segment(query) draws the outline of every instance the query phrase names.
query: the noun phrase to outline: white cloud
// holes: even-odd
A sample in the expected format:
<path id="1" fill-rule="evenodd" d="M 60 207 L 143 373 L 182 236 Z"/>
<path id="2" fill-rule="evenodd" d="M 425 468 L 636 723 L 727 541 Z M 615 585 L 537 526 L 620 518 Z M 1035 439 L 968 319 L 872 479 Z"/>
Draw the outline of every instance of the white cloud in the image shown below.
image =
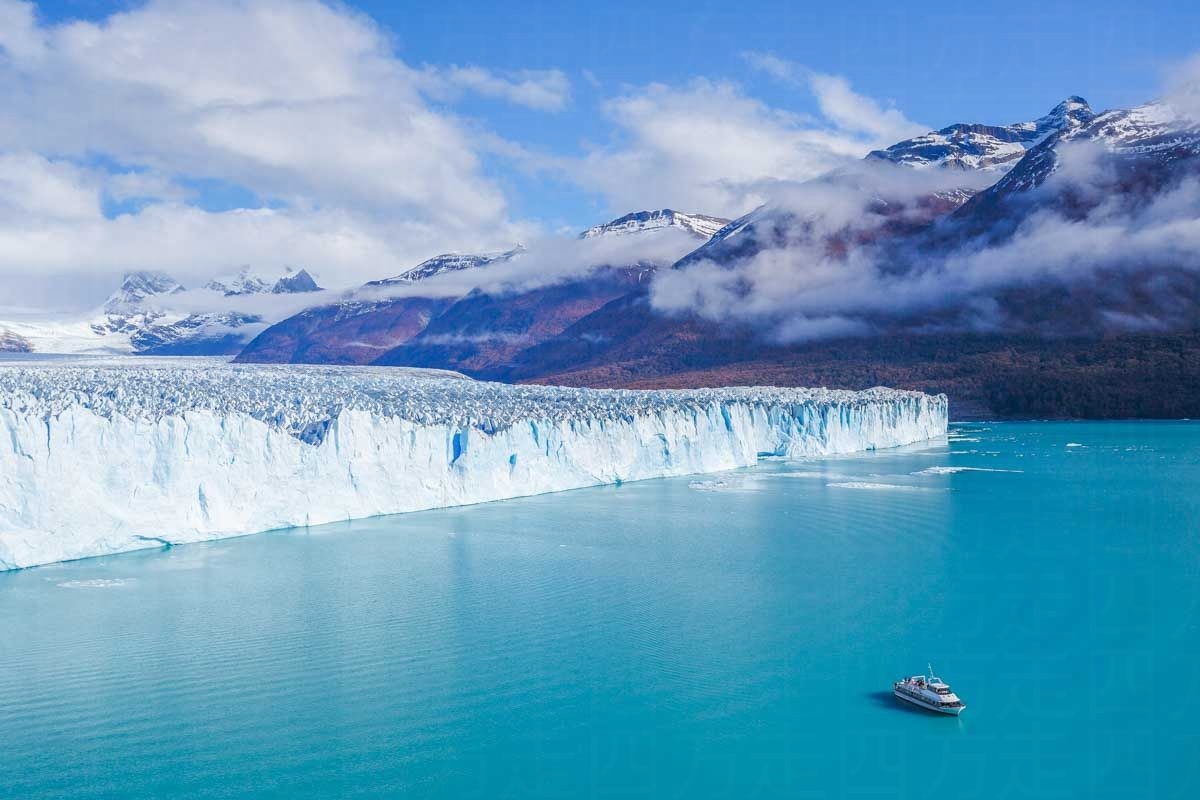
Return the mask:
<path id="1" fill-rule="evenodd" d="M 1043 186 L 1014 201 L 1032 208 L 1010 236 L 947 238 L 935 245 L 877 234 L 901 219 L 905 208 L 920 212 L 919 200 L 938 187 L 930 181 L 958 181 L 963 173 L 914 171 L 890 165 L 862 163 L 858 169 L 788 189 L 773 207 L 755 214 L 755 225 L 735 235 L 747 238 L 745 256 L 720 261 L 700 260 L 681 269 L 660 271 L 651 289 L 653 306 L 667 313 L 691 312 L 711 320 L 751 323 L 770 337 L 785 341 L 871 332 L 880 321 L 895 323 L 910 315 L 950 327 L 983 330 L 1019 329 L 1029 323 L 1015 305 L 1002 306 L 995 298 L 1016 287 L 1087 287 L 1079 314 L 1094 313 L 1115 328 L 1166 329 L 1194 325 L 1200 233 L 1200 181 L 1191 176 L 1147 198 L 1124 187 L 1107 150 L 1085 143 L 1061 146 L 1060 167 Z"/>
<path id="2" fill-rule="evenodd" d="M 368 19 L 310 0 L 184 1 L 154 3 L 95 22 L 75 22 L 39 30 L 46 43 L 38 58 L 17 59 L 0 76 L 7 102 L 0 131 L 0 147 L 79 155 L 97 151 L 115 159 L 244 184 L 291 202 L 310 201 L 394 212 L 421 207 L 425 216 L 436 215 L 467 224 L 496 224 L 505 212 L 504 198 L 483 176 L 469 139 L 455 120 L 428 109 L 420 95 L 418 76 L 390 53 L 386 37 Z"/>
<path id="3" fill-rule="evenodd" d="M 698 246 L 696 237 L 677 228 L 666 228 L 633 236 L 610 236 L 581 239 L 576 236 L 539 236 L 525 243 L 525 251 L 509 261 L 489 264 L 482 268 L 444 273 L 414 284 L 362 290 L 357 296 L 365 298 L 419 296 L 459 297 L 475 289 L 497 293 L 530 290 L 584 277 L 605 266 L 624 267 L 636 265 L 670 266 Z"/>
<path id="4" fill-rule="evenodd" d="M 803 85 L 807 70 L 796 63 L 770 53 L 748 51 L 741 54 L 742 59 L 751 66 L 778 81 L 795 85 Z"/>
<path id="5" fill-rule="evenodd" d="M 777 77 L 805 82 L 815 96 L 823 118 L 818 119 L 773 108 L 751 96 L 733 82 L 698 79 L 682 87 L 653 84 L 635 89 L 608 102 L 604 110 L 623 136 L 615 145 L 595 149 L 583 158 L 559 166 L 584 186 L 602 194 L 614 210 L 664 206 L 734 217 L 762 203 L 775 183 L 807 180 L 864 156 L 868 151 L 927 129 L 853 91 L 844 78 L 810 72 L 776 57 L 758 55 L 752 63 Z"/>
<path id="6" fill-rule="evenodd" d="M 39 26 L 32 4 L 0 0 L 0 185 L 7 196 L 0 207 L 0 268 L 5 292 L 18 295 L 21 278 L 38 279 L 47 271 L 121 270 L 145 265 L 191 271 L 265 259 L 264 267 L 295 262 L 324 271 L 330 285 L 349 284 L 402 268 L 439 250 L 503 246 L 528 233 L 529 226 L 511 222 L 505 196 L 481 166 L 475 134 L 456 118 L 425 103 L 423 77 L 394 56 L 387 35 L 363 15 L 315 0 L 155 0 L 97 21 Z M 269 201 L 270 208 L 212 214 L 186 204 L 178 178 L 198 178 L 235 185 Z M 555 78 L 540 74 L 481 87 L 527 103 L 552 103 Z M 116 200 L 140 198 L 151 204 L 135 213 L 108 220 L 99 212 L 104 194 Z"/>
<path id="7" fill-rule="evenodd" d="M 927 132 L 929 127 L 911 121 L 895 108 L 883 108 L 877 101 L 853 91 L 848 80 L 844 77 L 811 72 L 809 82 L 823 115 L 841 130 L 863 134 L 880 144 L 891 144 Z"/>
<path id="8" fill-rule="evenodd" d="M 733 83 L 698 79 L 680 88 L 652 83 L 609 101 L 604 110 L 622 133 L 622 141 L 614 146 L 596 149 L 579 160 L 568 161 L 560 167 L 582 185 L 602 194 L 614 210 L 666 207 L 733 217 L 763 202 L 767 186 L 775 181 L 808 179 L 864 154 L 868 148 L 860 140 L 793 114 L 774 109 L 749 96 Z"/>
<path id="9" fill-rule="evenodd" d="M 21 62 L 30 62 L 39 57 L 43 48 L 43 43 L 35 21 L 35 10 L 32 3 L 7 0 L 0 3 L 0 53 L 10 61 Z"/>
<path id="10" fill-rule="evenodd" d="M 741 55 L 748 64 L 778 81 L 807 89 L 814 97 L 823 116 L 838 129 L 871 137 L 877 145 L 885 146 L 928 132 L 928 126 L 913 122 L 897 109 L 883 106 L 873 98 L 855 92 L 846 77 L 818 72 L 773 54 L 750 51 Z"/>
<path id="11" fill-rule="evenodd" d="M 45 220 L 75 221 L 99 216 L 100 208 L 97 180 L 85 171 L 67 162 L 53 162 L 33 153 L 0 153 L 0 224 L 7 228 L 20 228 L 36 221 Z"/>
<path id="12" fill-rule="evenodd" d="M 470 91 L 486 97 L 497 98 L 536 110 L 547 111 L 558 111 L 564 109 L 570 101 L 570 80 L 561 70 L 523 70 L 508 74 L 497 74 L 477 66 L 451 66 L 447 67 L 426 67 L 424 74 L 427 90 L 447 96 L 462 91 Z"/>
<path id="13" fill-rule="evenodd" d="M 169 177 L 153 171 L 132 171 L 118 172 L 107 175 L 104 181 L 104 192 L 114 201 L 121 202 L 130 200 L 165 199 L 181 201 L 188 199 L 191 194 Z"/>
<path id="14" fill-rule="evenodd" d="M 1178 111 L 1194 121 L 1200 121 L 1200 52 L 1181 62 L 1171 65 L 1165 76 L 1165 100 Z"/>

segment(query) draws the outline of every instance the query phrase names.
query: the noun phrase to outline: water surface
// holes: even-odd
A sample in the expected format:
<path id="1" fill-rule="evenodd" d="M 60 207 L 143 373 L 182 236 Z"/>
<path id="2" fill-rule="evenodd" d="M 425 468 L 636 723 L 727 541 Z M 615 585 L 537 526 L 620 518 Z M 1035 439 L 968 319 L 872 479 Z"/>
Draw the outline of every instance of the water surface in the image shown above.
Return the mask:
<path id="1" fill-rule="evenodd" d="M 773 462 L 725 475 L 653 481 L 278 533 L 0 574 L 0 795 L 15 797 L 790 797 L 1195 797 L 1200 790 L 1200 688 L 1200 423 L 1054 424 L 957 425 L 948 443 L 812 462 Z M 929 660 L 968 702 L 959 719 L 908 710 L 889 696 L 893 678 L 923 671 Z"/>

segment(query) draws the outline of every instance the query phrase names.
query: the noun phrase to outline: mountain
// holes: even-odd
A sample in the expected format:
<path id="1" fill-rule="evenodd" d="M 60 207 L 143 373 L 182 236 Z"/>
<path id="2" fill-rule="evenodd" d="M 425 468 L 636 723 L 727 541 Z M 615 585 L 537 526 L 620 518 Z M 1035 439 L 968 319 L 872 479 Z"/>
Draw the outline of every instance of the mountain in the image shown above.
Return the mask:
<path id="1" fill-rule="evenodd" d="M 204 288 L 221 293 L 226 296 L 240 296 L 267 293 L 279 294 L 300 293 L 322 291 L 320 287 L 306 270 L 302 269 L 297 271 L 290 267 L 286 268 L 283 274 L 276 277 L 265 276 L 256 273 L 248 265 L 231 277 L 223 279 L 214 279 L 205 284 Z"/>
<path id="2" fill-rule="evenodd" d="M 104 313 L 114 316 L 145 313 L 146 301 L 153 297 L 175 294 L 184 291 L 184 287 L 173 278 L 165 273 L 157 271 L 136 271 L 126 273 L 119 287 L 106 301 L 103 306 Z"/>
<path id="3" fill-rule="evenodd" d="M 499 369 L 521 350 L 558 334 L 579 319 L 648 281 L 658 263 L 600 264 L 578 276 L 532 286 L 494 291 L 475 290 L 457 298 L 414 297 L 378 298 L 379 291 L 388 287 L 411 286 L 447 272 L 481 268 L 526 256 L 524 247 L 505 252 L 474 255 L 446 254 L 424 262 L 392 278 L 369 282 L 358 295 L 328 306 L 308 309 L 271 327 L 249 343 L 236 360 L 243 362 L 329 363 L 416 366 L 427 364 L 479 374 Z M 717 218 L 664 210 L 633 213 L 581 233 L 580 240 L 620 237 L 622 242 L 652 241 L 666 230 L 682 230 L 699 244 L 726 221 Z"/>
<path id="4" fill-rule="evenodd" d="M 960 123 L 869 153 L 860 164 L 837 170 L 800 186 L 797 193 L 818 198 L 817 203 L 800 202 L 801 211 L 788 205 L 765 205 L 723 227 L 709 241 L 675 265 L 682 268 L 703 260 L 719 264 L 732 264 L 765 250 L 793 248 L 799 243 L 818 244 L 813 237 L 826 236 L 825 245 L 834 249 L 864 242 L 908 236 L 924 230 L 936 221 L 949 216 L 1038 149 L 1040 145 L 1087 126 L 1095 117 L 1086 101 L 1073 95 L 1036 120 L 1004 126 Z M 826 231 L 813 222 L 824 212 L 819 199 L 828 194 L 856 199 L 868 213 L 853 221 L 853 229 Z M 898 171 L 901 176 L 915 172 L 922 176 L 924 189 L 914 193 L 909 185 L 888 170 Z"/>
<path id="5" fill-rule="evenodd" d="M 1200 126 L 1162 102 L 1096 114 L 1082 98 L 1071 96 L 1039 118 L 1010 125 L 957 124 L 872 152 L 860 162 L 779 193 L 779 200 L 731 222 L 666 209 L 633 213 L 583 231 L 581 240 L 643 236 L 674 228 L 692 234 L 699 246 L 670 263 L 602 265 L 583 277 L 520 289 L 480 290 L 453 299 L 355 299 L 349 308 L 307 311 L 266 331 L 239 356 L 243 360 L 309 360 L 451 368 L 485 379 L 590 386 L 668 388 L 758 383 L 859 389 L 881 384 L 950 394 L 955 416 L 1200 416 L 1200 273 L 1193 230 L 1200 215 Z M 651 299 L 653 286 L 680 303 L 671 313 L 656 308 Z"/>
<path id="6" fill-rule="evenodd" d="M 917 169 L 936 168 L 1001 172 L 1011 168 L 1031 149 L 1053 135 L 1087 125 L 1095 116 L 1087 102 L 1082 97 L 1072 96 L 1060 103 L 1044 116 L 1032 121 L 999 126 L 959 123 L 897 143 L 884 150 L 876 150 L 868 154 L 867 160 L 884 161 Z"/>
<path id="7" fill-rule="evenodd" d="M 1200 215 L 1195 195 L 1186 182 L 1200 175 L 1200 132 L 1195 124 L 1159 102 L 1095 115 L 1080 98 L 1070 98 L 1040 120 L 1015 126 L 957 125 L 868 155 L 863 164 L 888 164 L 923 171 L 996 175 L 982 190 L 941 191 L 898 201 L 867 187 L 866 217 L 832 229 L 790 207 L 763 207 L 732 223 L 675 266 L 683 269 L 703 261 L 734 273 L 751 257 L 771 249 L 776 261 L 821 251 L 834 264 L 856 253 L 882 259 L 881 273 L 900 277 L 897 288 L 931 281 L 930 265 L 945 265 L 933 284 L 954 284 L 957 270 L 982 262 L 981 287 L 942 305 L 890 310 L 883 302 L 856 320 L 872 333 L 786 345 L 749 322 L 709 320 L 692 314 L 667 315 L 652 308 L 645 288 L 613 301 L 551 338 L 518 354 L 506 368 L 487 377 L 592 386 L 671 387 L 769 382 L 851 388 L 882 384 L 949 393 L 956 416 L 1195 416 L 1200 414 L 1200 273 L 1179 225 L 1167 228 L 1169 245 L 1164 252 L 1120 254 L 1138 240 L 1137 229 L 1113 242 L 1114 253 L 1086 248 L 1087 238 L 1173 208 L 1184 225 Z M 843 190 L 865 174 L 853 170 L 814 183 L 816 196 L 836 183 Z M 977 257 L 1005 253 L 1022 273 L 1007 276 Z M 1083 242 L 1082 255 L 1059 264 L 1056 250 Z"/>
<path id="8" fill-rule="evenodd" d="M 306 270 L 301 269 L 294 273 L 290 271 L 276 281 L 271 290 L 272 294 L 289 294 L 315 292 L 323 290 Z"/>
<path id="9" fill-rule="evenodd" d="M 0 353 L 25 353 L 32 352 L 32 346 L 28 340 L 21 336 L 5 328 L 0 328 Z"/>
<path id="10" fill-rule="evenodd" d="M 580 234 L 580 238 L 587 239 L 612 235 L 625 235 L 666 228 L 678 228 L 705 240 L 710 238 L 730 222 L 726 219 L 696 214 L 686 214 L 669 209 L 656 211 L 644 211 L 632 213 L 603 224 L 591 227 Z"/>
<path id="11" fill-rule="evenodd" d="M 421 367 L 432 365 L 476 375 L 489 374 L 504 367 L 521 351 L 560 334 L 573 323 L 649 280 L 653 268 L 635 266 L 619 268 L 601 268 L 579 278 L 521 291 L 499 293 L 474 291 L 455 302 L 434 318 L 417 334 L 378 356 L 373 363 L 381 365 Z"/>
<path id="12" fill-rule="evenodd" d="M 186 291 L 185 287 L 163 272 L 140 271 L 125 274 L 120 287 L 103 306 L 104 318 L 91 324 L 92 330 L 105 339 L 106 349 L 116 349 L 139 355 L 224 355 L 238 352 L 256 326 L 262 323 L 261 317 L 245 313 L 217 312 L 181 314 L 164 311 L 156 301 Z M 229 297 L 270 291 L 273 285 L 253 274 L 245 267 L 238 275 L 224 283 L 213 281 L 204 287 Z"/>
<path id="13" fill-rule="evenodd" d="M 1063 165 L 1064 149 L 1091 145 L 1096 153 L 1103 153 L 1108 166 L 1120 171 L 1146 173 L 1151 182 L 1147 188 L 1156 189 L 1180 175 L 1179 168 L 1200 154 L 1200 123 L 1183 116 L 1169 105 L 1156 102 L 1125 110 L 1115 110 L 1092 116 L 1086 124 L 1073 125 L 1044 140 L 997 182 L 980 195 L 975 207 L 992 209 L 1005 198 L 1037 189 Z M 1053 202 L 1055 198 L 1040 198 Z"/>
<path id="14" fill-rule="evenodd" d="M 149 355 L 231 355 L 239 352 L 252 337 L 267 326 L 258 314 L 222 309 L 222 303 L 214 302 L 212 311 L 183 312 L 172 310 L 172 299 L 188 290 L 181 283 L 165 272 L 146 270 L 127 272 L 118 287 L 98 310 L 81 316 L 15 320 L 0 322 L 0 349 L 52 353 L 103 353 Z M 245 267 L 235 275 L 223 280 L 210 281 L 204 288 L 229 298 L 268 293 L 285 294 L 321 291 L 307 270 L 289 270 L 268 279 Z M 194 298 L 187 305 L 197 305 Z"/>
<path id="15" fill-rule="evenodd" d="M 509 251 L 482 254 L 463 254 L 449 253 L 435 256 L 396 276 L 368 282 L 366 286 L 374 287 L 412 284 L 445 273 L 479 268 L 495 263 L 503 263 L 509 261 L 526 251 L 520 245 Z"/>
<path id="16" fill-rule="evenodd" d="M 433 320 L 455 302 L 454 298 L 410 298 L 374 301 L 348 300 L 306 309 L 265 329 L 242 348 L 235 360 L 242 363 L 368 364 L 419 333 Z"/>

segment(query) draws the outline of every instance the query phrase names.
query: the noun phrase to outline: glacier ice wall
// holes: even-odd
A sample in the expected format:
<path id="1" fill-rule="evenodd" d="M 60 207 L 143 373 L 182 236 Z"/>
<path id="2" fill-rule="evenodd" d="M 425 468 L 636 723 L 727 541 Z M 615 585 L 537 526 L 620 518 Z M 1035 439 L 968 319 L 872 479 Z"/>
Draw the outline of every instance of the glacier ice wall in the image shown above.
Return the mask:
<path id="1" fill-rule="evenodd" d="M 272 529 L 479 502 L 623 481 L 715 471 L 751 465 L 763 454 L 797 457 L 842 453 L 907 444 L 946 433 L 947 398 L 878 388 L 863 392 L 768 388 L 741 388 L 665 391 L 596 390 L 484 383 L 433 371 L 368 368 L 233 365 L 206 360 L 94 360 L 0 365 L 0 570 L 177 543 L 200 541 Z"/>

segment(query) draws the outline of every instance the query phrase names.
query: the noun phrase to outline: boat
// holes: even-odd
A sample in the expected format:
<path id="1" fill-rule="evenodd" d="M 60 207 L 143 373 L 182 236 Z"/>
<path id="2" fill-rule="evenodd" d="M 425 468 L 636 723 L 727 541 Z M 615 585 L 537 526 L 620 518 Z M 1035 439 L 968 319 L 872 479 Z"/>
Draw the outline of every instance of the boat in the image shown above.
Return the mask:
<path id="1" fill-rule="evenodd" d="M 929 674 L 904 678 L 893 683 L 894 695 L 905 701 L 934 712 L 958 716 L 967 707 L 944 681 L 936 676 L 931 665 L 929 665 Z"/>

